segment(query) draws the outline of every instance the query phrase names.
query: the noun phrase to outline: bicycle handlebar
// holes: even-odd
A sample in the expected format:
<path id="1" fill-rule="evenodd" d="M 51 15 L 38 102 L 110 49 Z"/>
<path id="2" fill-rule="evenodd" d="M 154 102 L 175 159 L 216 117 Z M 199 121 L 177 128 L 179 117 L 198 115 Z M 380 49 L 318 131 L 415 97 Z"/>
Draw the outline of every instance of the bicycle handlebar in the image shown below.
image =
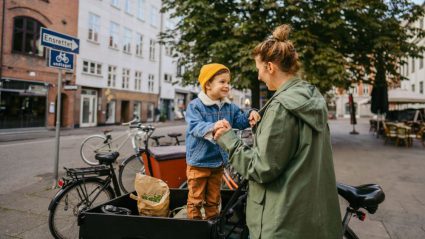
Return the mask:
<path id="1" fill-rule="evenodd" d="M 120 124 L 123 126 L 130 126 L 134 123 L 139 122 L 139 120 L 137 116 L 136 118 L 135 118 L 132 120 L 128 122 Z"/>

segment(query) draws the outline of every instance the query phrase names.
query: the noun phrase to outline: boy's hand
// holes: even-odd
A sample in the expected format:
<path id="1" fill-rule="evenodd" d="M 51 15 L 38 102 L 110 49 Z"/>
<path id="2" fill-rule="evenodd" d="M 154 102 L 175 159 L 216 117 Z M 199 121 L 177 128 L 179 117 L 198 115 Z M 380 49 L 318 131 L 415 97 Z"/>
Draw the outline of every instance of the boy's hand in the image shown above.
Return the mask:
<path id="1" fill-rule="evenodd" d="M 252 128 L 261 118 L 260 114 L 257 111 L 253 110 L 250 113 L 249 117 L 248 120 L 249 118 L 249 123 Z"/>
<path id="2" fill-rule="evenodd" d="M 219 126 L 221 126 L 215 130 L 213 136 L 214 134 L 214 140 L 216 140 L 222 135 L 229 130 L 233 129 L 232 128 L 229 122 L 225 119 L 218 121 L 216 124 L 220 122 Z"/>

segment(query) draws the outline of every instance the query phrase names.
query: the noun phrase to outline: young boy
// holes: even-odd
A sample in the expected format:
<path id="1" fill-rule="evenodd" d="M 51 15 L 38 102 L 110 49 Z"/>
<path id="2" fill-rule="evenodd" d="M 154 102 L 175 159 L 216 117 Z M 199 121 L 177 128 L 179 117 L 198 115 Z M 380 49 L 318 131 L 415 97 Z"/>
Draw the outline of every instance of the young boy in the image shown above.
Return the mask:
<path id="1" fill-rule="evenodd" d="M 193 219 L 203 219 L 200 209 L 204 206 L 205 212 L 205 219 L 209 219 L 219 215 L 219 211 L 221 178 L 223 173 L 223 167 L 227 162 L 228 157 L 227 153 L 218 146 L 213 139 L 214 133 L 217 129 L 222 127 L 222 120 L 225 119 L 229 122 L 233 128 L 244 129 L 256 123 L 260 117 L 258 113 L 252 110 L 245 113 L 238 108 L 235 104 L 231 103 L 227 97 L 230 90 L 229 84 L 230 80 L 230 70 L 222 64 L 213 63 L 205 65 L 201 68 L 200 74 L 198 80 L 202 89 L 197 98 L 191 101 L 187 107 L 186 116 L 187 127 L 186 134 L 186 147 L 187 175 L 189 194 L 188 193 L 187 210 L 188 218 Z"/>

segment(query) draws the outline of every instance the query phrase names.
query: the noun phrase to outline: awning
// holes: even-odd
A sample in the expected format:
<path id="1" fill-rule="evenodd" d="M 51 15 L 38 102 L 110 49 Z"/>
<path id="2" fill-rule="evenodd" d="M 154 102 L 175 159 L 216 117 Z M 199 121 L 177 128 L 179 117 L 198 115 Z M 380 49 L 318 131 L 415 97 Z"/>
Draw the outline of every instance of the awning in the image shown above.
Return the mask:
<path id="1" fill-rule="evenodd" d="M 391 103 L 405 104 L 412 103 L 425 103 L 425 95 L 405 90 L 398 88 L 400 89 L 393 89 L 388 91 L 388 102 Z"/>

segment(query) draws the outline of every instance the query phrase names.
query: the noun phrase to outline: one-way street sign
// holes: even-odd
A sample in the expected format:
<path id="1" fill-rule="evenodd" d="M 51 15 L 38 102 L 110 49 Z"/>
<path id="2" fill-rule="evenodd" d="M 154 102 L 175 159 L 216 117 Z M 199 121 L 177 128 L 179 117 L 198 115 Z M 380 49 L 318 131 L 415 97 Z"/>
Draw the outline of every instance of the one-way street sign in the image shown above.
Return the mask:
<path id="1" fill-rule="evenodd" d="M 79 39 L 75 37 L 56 32 L 46 28 L 41 28 L 41 45 L 63 51 L 75 53 L 75 54 L 79 54 Z"/>

